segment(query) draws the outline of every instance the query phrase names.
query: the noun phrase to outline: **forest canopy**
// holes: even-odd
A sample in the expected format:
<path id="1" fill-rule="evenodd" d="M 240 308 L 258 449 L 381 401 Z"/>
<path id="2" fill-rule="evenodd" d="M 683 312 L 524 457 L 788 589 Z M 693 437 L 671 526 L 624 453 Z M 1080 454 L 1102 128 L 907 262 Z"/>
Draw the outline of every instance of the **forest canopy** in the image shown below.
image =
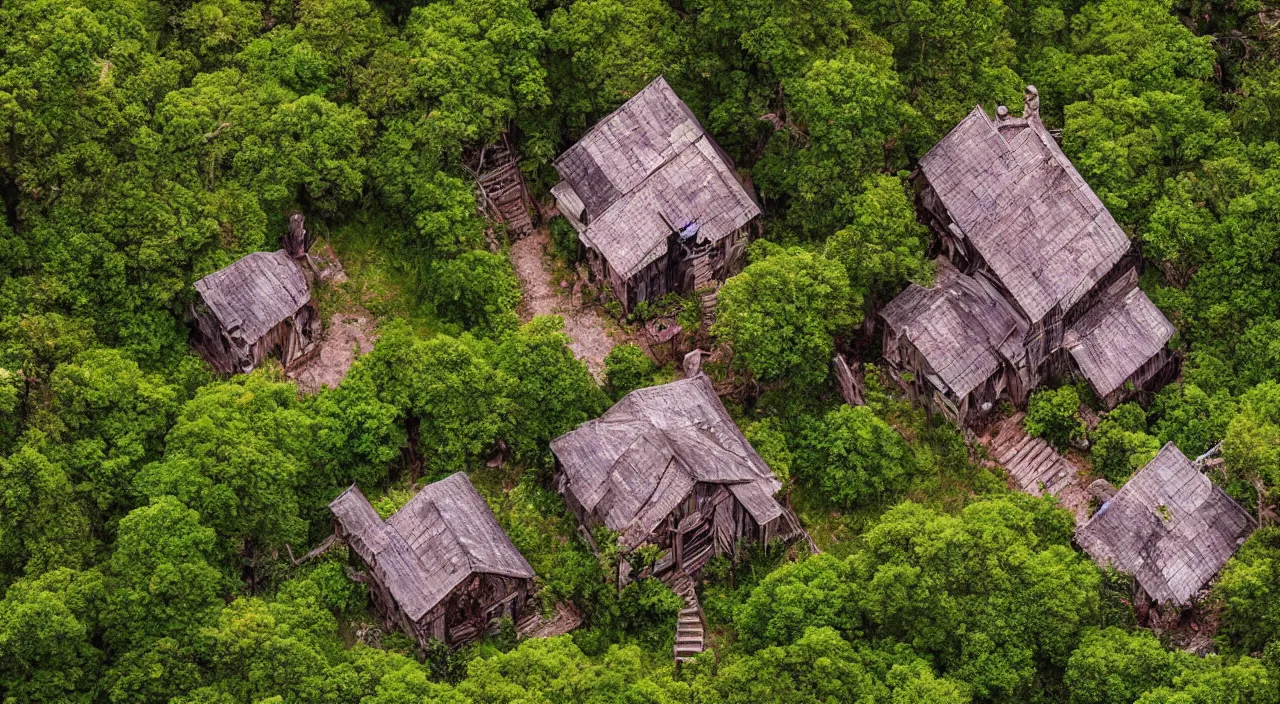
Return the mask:
<path id="1" fill-rule="evenodd" d="M 1280 7 L 1272 0 L 4 0 L 0 5 L 0 693 L 2 702 L 242 704 L 877 702 L 1120 704 L 1280 703 L 1280 531 L 1275 525 L 1280 472 Z M 1157 393 L 1085 420 L 1098 401 L 1083 384 L 1062 383 L 1033 395 L 1025 426 L 1119 486 L 1170 441 L 1191 458 L 1221 445 L 1213 480 L 1261 524 L 1181 623 L 1161 624 L 1134 595 L 1132 578 L 1099 568 L 1072 543 L 1073 516 L 1050 500 L 1015 492 L 957 428 L 906 403 L 880 365 L 877 313 L 910 283 L 931 284 L 936 251 L 914 203 L 919 159 L 977 105 L 1020 112 L 1026 85 L 1037 86 L 1043 123 L 1134 245 L 1143 289 L 1173 325 L 1181 375 Z M 581 285 L 578 238 L 563 218 L 544 218 L 549 290 L 532 291 L 505 229 L 487 220 L 471 166 L 478 148 L 507 143 L 542 216 L 551 216 L 554 159 L 599 121 L 661 75 L 729 158 L 762 212 L 744 269 L 708 298 L 669 296 L 623 314 L 608 292 Z M 672 628 L 683 600 L 653 578 L 618 587 L 616 536 L 586 534 L 552 486 L 551 440 L 602 414 L 628 392 L 680 377 L 678 355 L 706 349 L 705 370 L 815 542 L 756 548 L 708 563 L 700 593 L 714 652 L 674 669 Z M 517 640 L 512 624 L 459 651 L 424 648 L 379 620 L 344 548 L 298 559 L 334 532 L 328 502 L 356 483 L 384 519 L 406 504 L 419 485 L 465 471 L 537 575 L 535 604 L 548 618 L 570 603 L 582 624 L 568 635 Z M 235 377 L 217 375 L 192 347 L 194 282 L 251 253 L 278 250 L 296 213 L 335 269 L 315 272 L 317 307 L 329 331 L 367 326 L 343 348 L 355 361 L 331 388 L 305 388 L 275 361 Z M 862 365 L 865 405 L 845 405 L 830 368 L 837 352 Z M 608 320 L 599 365 L 584 363 L 578 308 Z M 653 320 L 683 328 L 673 343 L 637 344 Z"/>

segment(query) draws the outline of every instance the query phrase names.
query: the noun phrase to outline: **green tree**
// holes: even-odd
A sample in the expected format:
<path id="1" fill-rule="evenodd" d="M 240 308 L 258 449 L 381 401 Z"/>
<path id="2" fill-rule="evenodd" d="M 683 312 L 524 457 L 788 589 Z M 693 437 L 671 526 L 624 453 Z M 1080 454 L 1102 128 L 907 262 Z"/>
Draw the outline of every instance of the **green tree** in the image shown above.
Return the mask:
<path id="1" fill-rule="evenodd" d="M 516 384 L 512 393 L 514 424 L 508 440 L 516 460 L 529 465 L 547 466 L 550 461 L 548 442 L 602 413 L 608 405 L 607 397 L 594 381 L 585 364 L 575 358 L 568 346 L 569 338 L 562 332 L 563 320 L 557 316 L 539 316 L 502 340 L 493 352 L 494 365 Z"/>
<path id="2" fill-rule="evenodd" d="M 1085 627 L 1097 624 L 1100 576 L 1093 565 L 1069 547 L 1072 521 L 1070 515 L 1042 501 L 1013 496 L 971 504 L 957 516 L 947 516 L 908 502 L 891 510 L 865 535 L 865 547 L 851 558 L 865 611 L 867 635 L 911 644 L 918 653 L 931 655 L 940 675 L 969 684 L 975 698 L 1005 699 L 1031 686 L 1039 672 L 1054 672 L 1064 668 Z"/>
<path id="3" fill-rule="evenodd" d="M 797 458 L 797 473 L 802 481 L 820 490 L 823 496 L 835 505 L 848 509 L 868 504 L 902 492 L 915 469 L 916 460 L 911 449 L 894 428 L 877 416 L 869 407 L 843 405 L 827 413 L 822 422 L 805 434 Z"/>
<path id="4" fill-rule="evenodd" d="M 897 66 L 906 87 L 916 95 L 914 104 L 930 128 L 925 134 L 930 137 L 940 136 L 980 102 L 990 107 L 997 103 L 1015 105 L 1024 87 L 1012 68 L 1014 43 L 1005 28 L 1006 5 L 998 0 L 957 3 L 940 0 L 874 0 L 862 8 L 875 30 L 892 44 Z"/>
<path id="5" fill-rule="evenodd" d="M 12 701 L 48 702 L 81 702 L 85 704 L 95 701 L 96 683 L 103 665 L 102 653 L 94 644 L 98 634 L 98 615 L 103 604 L 104 588 L 101 575 L 93 571 L 82 572 L 61 568 L 11 585 L 0 603 L 0 687 Z"/>
<path id="6" fill-rule="evenodd" d="M 1086 631 L 1078 648 L 1071 654 L 1064 677 L 1071 704 L 1131 704 L 1147 691 L 1172 684 L 1173 677 L 1180 669 L 1179 653 L 1169 651 L 1148 631 L 1129 632 L 1112 627 L 1107 629 Z"/>
<path id="7" fill-rule="evenodd" d="M 214 565 L 218 558 L 216 536 L 213 530 L 200 524 L 199 515 L 172 497 L 164 496 L 148 506 L 135 509 L 121 521 L 118 536 L 107 564 L 111 585 L 103 618 L 108 641 L 117 652 L 147 645 L 160 638 L 181 639 L 214 622 L 224 603 L 220 597 L 228 591 L 229 582 Z"/>
<path id="8" fill-rule="evenodd" d="M 1280 530 L 1268 527 L 1257 530 L 1226 565 L 1214 587 L 1214 595 L 1224 607 L 1221 630 L 1231 647 L 1238 652 L 1260 652 L 1273 640 L 1280 625 L 1280 612 L 1275 595 L 1280 592 Z"/>
<path id="9" fill-rule="evenodd" d="M 794 485 L 795 478 L 793 473 L 794 457 L 785 431 L 781 422 L 775 418 L 767 418 L 750 424 L 744 429 L 744 433 L 753 448 L 769 466 L 776 477 L 783 485 L 783 495 L 787 496 Z"/>
<path id="10" fill-rule="evenodd" d="M 1161 447 L 1158 440 L 1147 433 L 1146 413 L 1136 403 L 1125 403 L 1107 413 L 1091 436 L 1091 456 L 1094 468 L 1112 482 L 1121 483 L 1152 459 Z"/>
<path id="11" fill-rule="evenodd" d="M 1228 424 L 1236 411 L 1236 402 L 1226 388 L 1210 395 L 1193 383 L 1185 381 L 1167 386 L 1158 393 L 1152 406 L 1152 412 L 1158 419 L 1152 428 L 1161 444 L 1173 441 L 1187 456 L 1196 456 L 1208 450 L 1225 436 Z"/>
<path id="12" fill-rule="evenodd" d="M 359 360 L 342 386 L 354 385 L 349 393 L 341 389 L 332 398 L 338 405 L 339 418 L 362 417 L 369 422 L 357 431 L 360 441 L 369 445 L 362 454 L 375 460 L 369 478 L 377 478 L 377 462 L 390 460 L 392 442 L 409 442 L 428 471 L 436 477 L 457 471 L 485 455 L 512 426 L 512 379 L 490 363 L 472 341 L 437 335 L 425 340 L 418 338 L 411 327 L 402 321 L 387 324 L 373 352 Z M 400 430 L 386 425 L 393 412 L 405 429 L 403 437 Z"/>
<path id="13" fill-rule="evenodd" d="M 253 373 L 203 387 L 183 408 L 165 440 L 164 458 L 141 469 L 135 478 L 134 489 L 153 500 L 170 494 L 200 514 L 202 521 L 217 533 L 221 560 L 238 574 L 238 562 L 255 563 L 260 557 L 289 543 L 300 544 L 307 532 L 297 491 L 309 476 L 309 458 L 312 421 L 299 404 L 295 385 L 273 381 L 264 369 Z"/>
<path id="14" fill-rule="evenodd" d="M 513 329 L 519 324 L 515 310 L 521 299 L 520 283 L 507 256 L 483 250 L 472 250 L 452 259 L 436 262 L 431 275 L 431 288 L 435 295 L 437 309 L 451 320 L 480 334 L 491 334 Z"/>
<path id="15" fill-rule="evenodd" d="M 70 478 L 62 465 L 51 461 L 40 449 L 37 441 L 23 446 L 7 458 L 0 458 L 0 574 L 5 579 L 24 573 L 35 576 L 56 568 L 80 569 L 87 566 L 98 545 L 90 534 L 90 522 L 77 501 Z"/>
<path id="16" fill-rule="evenodd" d="M 839 263 L 798 248 L 774 253 L 750 265 L 740 274 L 728 280 L 719 292 L 716 319 L 711 333 L 732 345 L 735 357 L 744 368 L 761 382 L 786 381 L 799 386 L 815 385 L 826 379 L 835 343 L 833 335 L 859 321 L 858 301 L 852 301 L 847 275 Z"/>
<path id="17" fill-rule="evenodd" d="M 134 505 L 130 489 L 135 474 L 144 463 L 160 457 L 165 434 L 178 411 L 180 392 L 157 375 L 143 373 L 136 363 L 116 349 L 95 349 L 83 354 L 71 363 L 57 366 L 49 381 L 54 403 L 44 424 L 56 442 L 48 447 L 50 456 L 64 465 L 86 504 L 100 516 L 115 520 Z"/>
<path id="18" fill-rule="evenodd" d="M 845 701 L 874 702 L 926 701 L 944 704 L 962 704 L 971 700 L 962 685 L 935 676 L 927 662 L 903 647 L 895 652 L 878 652 L 864 646 L 855 646 L 829 628 L 808 628 L 802 637 L 786 646 L 773 646 L 744 657 L 733 658 L 722 664 L 714 676 L 706 674 L 695 683 L 695 701 L 737 703 L 769 701 L 809 702 Z"/>
<path id="19" fill-rule="evenodd" d="M 752 173 L 764 196 L 784 199 L 788 206 L 787 225 L 811 237 L 824 237 L 852 220 L 869 225 L 874 202 L 893 196 L 883 193 L 861 196 L 867 189 L 884 186 L 868 178 L 874 172 L 906 166 L 903 147 L 905 131 L 918 120 L 915 111 L 908 104 L 889 57 L 876 49 L 852 49 L 814 62 L 805 74 L 784 81 L 782 85 L 787 106 L 786 126 L 775 131 Z M 867 244 L 890 243 L 894 234 L 919 235 L 918 228 L 905 231 L 875 233 Z M 908 239 L 892 245 L 906 251 L 923 246 Z M 853 237 L 873 234 L 862 231 L 849 234 Z"/>
<path id="20" fill-rule="evenodd" d="M 832 628 L 839 632 L 860 635 L 860 602 L 851 564 L 828 553 L 821 553 L 796 563 L 786 564 L 766 575 L 750 593 L 735 614 L 734 621 L 741 642 L 750 651 L 772 646 L 777 648 L 799 640 L 809 628 Z"/>
<path id="21" fill-rule="evenodd" d="M 660 0 L 584 0 L 554 9 L 548 20 L 547 48 L 552 51 L 548 79 L 559 117 L 572 130 L 584 130 L 596 119 L 621 104 L 658 76 L 665 74 L 670 80 L 683 73 L 682 59 L 687 50 L 690 28 L 669 4 Z"/>
<path id="22" fill-rule="evenodd" d="M 891 299 L 909 279 L 927 284 L 932 272 L 924 253 L 929 240 L 928 230 L 917 220 L 913 204 L 901 179 L 889 176 L 875 176 L 864 182 L 862 193 L 853 198 L 849 209 L 853 215 L 849 224 L 826 240 L 825 257 L 839 262 L 845 267 L 853 294 L 869 304 L 881 304 Z"/>

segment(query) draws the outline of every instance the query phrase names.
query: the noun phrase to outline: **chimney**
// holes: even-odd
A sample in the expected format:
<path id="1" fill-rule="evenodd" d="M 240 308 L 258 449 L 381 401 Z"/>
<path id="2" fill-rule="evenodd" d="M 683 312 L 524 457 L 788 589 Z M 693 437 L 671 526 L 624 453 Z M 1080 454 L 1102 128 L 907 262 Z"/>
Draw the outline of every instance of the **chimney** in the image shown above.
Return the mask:
<path id="1" fill-rule="evenodd" d="M 1034 85 L 1027 85 L 1024 94 L 1024 101 L 1023 118 L 1028 119 L 1033 119 L 1038 122 L 1040 121 L 1039 109 L 1040 101 L 1038 91 Z"/>
<path id="2" fill-rule="evenodd" d="M 305 257 L 307 253 L 306 231 L 304 224 L 304 216 L 298 212 L 293 212 L 289 218 L 289 230 L 284 240 L 284 249 L 291 258 L 298 259 Z"/>

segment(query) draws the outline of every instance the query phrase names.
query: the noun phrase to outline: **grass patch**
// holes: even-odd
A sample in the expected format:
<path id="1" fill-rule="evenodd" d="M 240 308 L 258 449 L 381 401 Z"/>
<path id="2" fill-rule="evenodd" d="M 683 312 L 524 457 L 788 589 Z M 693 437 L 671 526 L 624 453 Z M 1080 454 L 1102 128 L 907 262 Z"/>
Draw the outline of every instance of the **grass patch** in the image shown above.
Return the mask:
<path id="1" fill-rule="evenodd" d="M 393 249 L 385 247 L 383 235 L 389 227 L 398 227 L 394 221 L 365 214 L 361 214 L 326 233 L 324 239 L 339 257 L 348 279 L 345 283 L 319 287 L 316 296 L 321 315 L 327 321 L 333 314 L 366 310 L 377 319 L 400 318 L 407 320 L 420 335 L 429 335 L 441 329 L 431 305 L 424 304 L 421 277 L 405 259 L 397 258 Z M 316 248 L 323 246 L 318 240 Z"/>

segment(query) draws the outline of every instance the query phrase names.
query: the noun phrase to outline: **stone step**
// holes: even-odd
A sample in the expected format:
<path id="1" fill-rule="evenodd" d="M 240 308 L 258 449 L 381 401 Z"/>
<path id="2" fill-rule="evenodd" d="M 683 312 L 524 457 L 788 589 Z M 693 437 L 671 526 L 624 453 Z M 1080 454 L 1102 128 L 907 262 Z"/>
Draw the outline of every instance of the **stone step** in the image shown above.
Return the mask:
<path id="1" fill-rule="evenodd" d="M 1033 439 L 1028 435 L 1023 434 L 1017 441 L 1006 446 L 1005 450 L 998 458 L 1001 462 L 1007 464 L 1030 444 Z"/>
<path id="2" fill-rule="evenodd" d="M 1012 474 L 1017 475 L 1023 467 L 1025 462 L 1032 456 L 1042 450 L 1043 446 L 1038 443 L 1032 442 L 1026 442 L 1018 453 L 1003 463 Z"/>
<path id="3" fill-rule="evenodd" d="M 1037 447 L 1018 463 L 1015 464 L 1014 473 L 1015 479 L 1021 484 L 1038 479 L 1045 472 L 1048 464 L 1056 463 L 1056 454 L 1049 445 L 1037 443 Z"/>

